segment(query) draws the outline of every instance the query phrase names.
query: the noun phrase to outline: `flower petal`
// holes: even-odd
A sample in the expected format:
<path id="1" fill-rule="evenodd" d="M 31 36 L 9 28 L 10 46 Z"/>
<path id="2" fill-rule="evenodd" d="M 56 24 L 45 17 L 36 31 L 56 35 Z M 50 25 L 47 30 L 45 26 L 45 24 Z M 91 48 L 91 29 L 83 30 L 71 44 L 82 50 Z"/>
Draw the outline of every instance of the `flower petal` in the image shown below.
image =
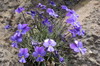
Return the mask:
<path id="1" fill-rule="evenodd" d="M 79 48 L 74 48 L 75 53 L 76 52 L 80 52 Z"/>
<path id="2" fill-rule="evenodd" d="M 45 58 L 39 57 L 35 60 L 38 62 L 41 62 L 45 60 L 43 59 Z"/>
<path id="3" fill-rule="evenodd" d="M 16 37 L 12 36 L 11 36 L 10 40 L 15 41 L 16 41 Z"/>
<path id="4" fill-rule="evenodd" d="M 68 6 L 62 5 L 61 8 L 67 10 L 65 11 L 69 11 L 71 10 L 66 7 Z"/>
<path id="5" fill-rule="evenodd" d="M 25 58 L 21 58 L 19 61 L 19 62 L 23 63 L 27 63 L 26 62 Z"/>
<path id="6" fill-rule="evenodd" d="M 49 46 L 48 41 L 50 39 L 46 39 L 46 41 L 45 39 L 43 44 L 46 48 L 47 47 Z"/>
<path id="7" fill-rule="evenodd" d="M 78 42 L 78 46 L 79 48 L 83 48 L 83 46 L 82 42 Z"/>
<path id="8" fill-rule="evenodd" d="M 29 56 L 29 53 L 27 53 L 23 56 L 26 58 L 30 57 Z"/>
<path id="9" fill-rule="evenodd" d="M 51 46 L 49 46 L 47 50 L 47 51 L 52 52 L 54 51 L 54 48 Z"/>
<path id="10" fill-rule="evenodd" d="M 25 54 L 28 53 L 28 48 L 24 48 L 24 52 Z"/>
<path id="11" fill-rule="evenodd" d="M 82 56 L 83 55 L 85 54 L 87 49 L 85 48 L 81 49 Z"/>
<path id="12" fill-rule="evenodd" d="M 54 46 L 56 45 L 56 42 L 52 39 L 46 39 L 46 41 L 45 39 L 43 44 L 45 47 Z"/>
<path id="13" fill-rule="evenodd" d="M 70 48 L 73 49 L 77 48 L 76 44 L 70 44 Z"/>
<path id="14" fill-rule="evenodd" d="M 18 57 L 22 57 L 27 58 L 29 56 L 28 49 L 29 48 L 20 48 L 19 52 Z"/>
<path id="15" fill-rule="evenodd" d="M 29 24 L 22 24 L 22 28 L 26 28 L 28 25 Z"/>
<path id="16" fill-rule="evenodd" d="M 38 53 L 37 52 L 33 52 L 33 54 L 31 54 L 35 57 L 38 57 Z"/>
<path id="17" fill-rule="evenodd" d="M 62 57 L 60 57 L 59 60 L 60 62 L 64 62 L 64 58 Z"/>
<path id="18" fill-rule="evenodd" d="M 8 29 L 12 27 L 9 25 L 7 25 L 3 28 Z"/>
<path id="19" fill-rule="evenodd" d="M 22 38 L 18 38 L 17 41 L 18 42 L 22 42 Z"/>
<path id="20" fill-rule="evenodd" d="M 44 50 L 41 54 L 41 56 L 45 56 L 46 54 L 46 52 Z"/>
<path id="21" fill-rule="evenodd" d="M 49 42 L 51 46 L 55 46 L 56 44 L 56 42 L 54 40 L 50 39 L 49 39 L 48 43 Z"/>
<path id="22" fill-rule="evenodd" d="M 22 30 L 22 34 L 26 34 L 26 31 L 27 33 L 30 29 L 31 28 L 27 26 L 26 28 Z"/>
<path id="23" fill-rule="evenodd" d="M 74 14 L 76 14 L 74 10 L 69 10 L 69 11 L 66 15 L 66 16 L 70 16 Z"/>
<path id="24" fill-rule="evenodd" d="M 22 28 L 22 24 L 18 24 L 18 30 L 21 30 Z"/>
<path id="25" fill-rule="evenodd" d="M 15 12 L 20 13 L 25 10 L 23 7 L 20 7 L 16 9 Z"/>
<path id="26" fill-rule="evenodd" d="M 17 43 L 12 43 L 12 45 L 10 46 L 17 48 L 18 48 L 18 47 Z"/>

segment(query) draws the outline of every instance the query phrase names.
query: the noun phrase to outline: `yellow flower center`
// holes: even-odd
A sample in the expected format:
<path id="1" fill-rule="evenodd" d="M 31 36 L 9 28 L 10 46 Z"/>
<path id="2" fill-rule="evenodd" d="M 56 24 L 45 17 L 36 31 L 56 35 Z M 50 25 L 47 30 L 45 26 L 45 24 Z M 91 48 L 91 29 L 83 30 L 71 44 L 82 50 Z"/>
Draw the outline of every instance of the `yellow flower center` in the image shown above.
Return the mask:
<path id="1" fill-rule="evenodd" d="M 21 57 L 24 58 L 24 56 Z"/>

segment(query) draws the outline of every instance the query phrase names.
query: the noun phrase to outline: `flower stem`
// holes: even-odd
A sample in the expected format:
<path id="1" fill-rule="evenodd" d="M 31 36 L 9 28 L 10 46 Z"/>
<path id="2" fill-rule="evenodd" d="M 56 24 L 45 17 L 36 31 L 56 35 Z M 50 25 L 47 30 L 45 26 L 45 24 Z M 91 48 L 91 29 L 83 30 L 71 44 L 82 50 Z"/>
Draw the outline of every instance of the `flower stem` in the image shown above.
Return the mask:
<path id="1" fill-rule="evenodd" d="M 38 66 L 40 66 L 40 62 L 39 61 Z"/>
<path id="2" fill-rule="evenodd" d="M 25 22 L 27 22 L 26 18 L 25 17 L 23 12 L 22 11 L 22 15 L 23 17 Z"/>

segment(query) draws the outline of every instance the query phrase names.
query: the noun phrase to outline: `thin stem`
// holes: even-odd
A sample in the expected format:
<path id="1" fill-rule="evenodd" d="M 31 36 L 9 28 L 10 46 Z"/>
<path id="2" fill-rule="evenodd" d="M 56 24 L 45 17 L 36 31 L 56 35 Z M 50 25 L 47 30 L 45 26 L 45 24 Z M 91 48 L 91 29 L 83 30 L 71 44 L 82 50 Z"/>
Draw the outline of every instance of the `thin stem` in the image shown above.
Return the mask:
<path id="1" fill-rule="evenodd" d="M 27 22 L 26 18 L 25 17 L 23 12 L 22 11 L 22 15 L 23 17 L 25 22 Z"/>
<path id="2" fill-rule="evenodd" d="M 40 66 L 40 62 L 39 61 L 38 66 Z"/>

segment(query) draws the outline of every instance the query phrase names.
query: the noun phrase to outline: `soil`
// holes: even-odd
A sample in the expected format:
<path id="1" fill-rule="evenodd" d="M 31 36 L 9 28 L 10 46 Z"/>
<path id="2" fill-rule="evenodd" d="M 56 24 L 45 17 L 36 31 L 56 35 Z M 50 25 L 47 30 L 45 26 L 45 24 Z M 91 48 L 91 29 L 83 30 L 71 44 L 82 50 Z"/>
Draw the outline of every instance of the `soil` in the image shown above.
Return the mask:
<path id="1" fill-rule="evenodd" d="M 70 62 L 75 66 L 100 66 L 100 0 L 90 0 L 92 1 L 84 2 L 85 4 L 80 7 L 79 8 L 80 4 L 75 6 L 75 9 L 77 13 L 78 13 L 80 17 L 79 16 L 79 21 L 80 21 L 83 27 L 83 28 L 86 32 L 86 36 L 83 36 L 85 37 L 78 39 L 81 40 L 84 42 L 84 46 L 88 49 L 86 55 L 82 56 L 79 54 L 75 55 L 75 59 L 71 59 L 74 61 Z M 30 5 L 30 2 L 26 3 L 27 1 L 28 0 L 24 0 L 24 3 L 23 0 L 20 0 L 17 4 L 16 1 L 18 0 L 0 0 L 0 66 L 22 66 L 24 65 L 18 62 L 18 58 L 16 54 L 17 53 L 17 49 L 15 49 L 11 47 L 10 48 L 10 44 L 8 38 L 12 35 L 13 31 L 10 31 L 14 29 L 5 30 L 4 27 L 7 24 L 12 24 L 13 28 L 17 27 L 14 25 L 19 22 L 22 22 L 18 20 L 21 19 L 23 20 L 24 19 L 20 18 L 20 15 L 15 14 L 14 11 L 19 5 L 21 6 L 25 5 L 26 8 L 29 3 Z M 9 2 L 10 1 L 12 2 Z"/>

